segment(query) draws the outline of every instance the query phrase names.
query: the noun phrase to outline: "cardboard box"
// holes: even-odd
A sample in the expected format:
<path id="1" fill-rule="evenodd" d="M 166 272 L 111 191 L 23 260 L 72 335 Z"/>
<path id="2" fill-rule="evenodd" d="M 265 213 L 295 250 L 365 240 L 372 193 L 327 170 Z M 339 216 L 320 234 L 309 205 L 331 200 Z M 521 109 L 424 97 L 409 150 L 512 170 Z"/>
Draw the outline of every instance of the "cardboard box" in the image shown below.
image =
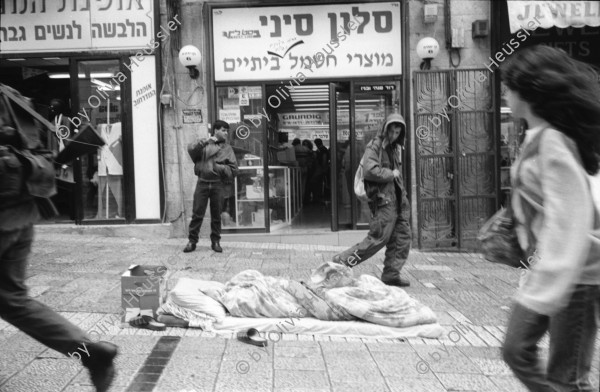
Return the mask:
<path id="1" fill-rule="evenodd" d="M 121 280 L 122 305 L 123 313 L 122 321 L 127 322 L 132 318 L 140 315 L 148 315 L 157 318 L 156 312 L 158 308 L 163 302 L 166 295 L 167 269 L 165 266 L 138 265 L 131 265 L 127 271 L 122 275 Z"/>

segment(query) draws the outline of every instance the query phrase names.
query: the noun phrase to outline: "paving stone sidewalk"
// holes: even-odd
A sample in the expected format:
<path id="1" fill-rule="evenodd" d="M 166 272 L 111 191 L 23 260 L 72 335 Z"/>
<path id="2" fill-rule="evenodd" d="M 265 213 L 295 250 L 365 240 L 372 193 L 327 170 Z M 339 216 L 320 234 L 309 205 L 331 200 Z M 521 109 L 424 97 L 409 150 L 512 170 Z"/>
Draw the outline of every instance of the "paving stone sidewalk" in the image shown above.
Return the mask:
<path id="1" fill-rule="evenodd" d="M 342 248 L 318 245 L 239 243 L 223 242 L 223 254 L 212 253 L 205 239 L 194 253 L 181 253 L 186 241 L 180 239 L 146 240 L 131 238 L 107 238 L 94 235 L 45 234 L 36 235 L 27 280 L 32 295 L 87 331 L 101 331 L 103 339 L 114 341 L 121 348 L 117 361 L 118 375 L 111 391 L 199 392 L 204 391 L 268 391 L 285 392 L 316 391 L 360 391 L 437 392 L 450 391 L 513 392 L 526 391 L 502 361 L 499 348 L 502 342 L 511 298 L 518 284 L 519 272 L 483 261 L 478 254 L 412 252 L 405 270 L 412 284 L 407 290 L 409 294 L 434 310 L 446 332 L 441 339 L 367 339 L 287 334 L 264 349 L 240 343 L 231 336 L 220 336 L 195 329 L 169 328 L 163 332 L 120 327 L 114 320 L 120 312 L 120 276 L 130 264 L 167 264 L 171 269 L 170 285 L 182 276 L 225 282 L 237 273 L 247 269 L 256 269 L 267 275 L 306 280 L 314 269 Z M 0 392 L 93 391 L 87 374 L 76 360 L 67 358 L 47 348 L 0 320 Z M 365 274 L 380 276 L 383 257 L 381 253 L 354 269 L 356 275 Z M 597 388 L 600 339 L 597 339 L 593 375 Z M 547 341 L 543 340 L 543 353 L 547 352 Z"/>

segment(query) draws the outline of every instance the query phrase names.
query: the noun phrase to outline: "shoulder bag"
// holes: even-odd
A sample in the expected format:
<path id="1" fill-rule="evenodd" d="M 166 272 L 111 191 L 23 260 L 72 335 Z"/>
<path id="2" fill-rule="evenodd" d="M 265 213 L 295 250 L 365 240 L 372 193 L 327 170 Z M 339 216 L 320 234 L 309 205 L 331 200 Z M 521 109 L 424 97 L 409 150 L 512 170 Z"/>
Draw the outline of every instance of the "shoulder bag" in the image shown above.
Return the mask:
<path id="1" fill-rule="evenodd" d="M 364 176 L 363 169 L 364 155 L 360 163 L 355 175 L 354 184 L 354 191 L 358 199 L 362 202 L 368 202 L 369 200 L 366 194 L 364 183 Z"/>
<path id="2" fill-rule="evenodd" d="M 526 259 L 526 253 L 520 246 L 516 230 L 516 221 L 511 204 L 509 199 L 508 208 L 502 208 L 498 211 L 481 227 L 477 238 L 481 246 L 481 251 L 485 259 L 491 262 L 505 265 L 516 268 L 520 267 Z M 538 152 L 539 140 L 543 131 L 542 129 L 539 132 L 524 150 L 517 164 L 515 173 L 518 173 L 522 162 L 527 157 Z M 513 191 L 518 191 L 516 185 Z"/>
<path id="3" fill-rule="evenodd" d="M 365 159 L 366 151 L 365 151 L 362 157 L 357 170 L 355 174 L 354 185 L 354 190 L 355 194 L 360 201 L 365 202 L 370 202 L 366 192 L 364 181 L 364 176 L 363 167 Z M 379 164 L 381 164 L 381 157 L 383 148 L 381 145 L 379 155 Z"/>

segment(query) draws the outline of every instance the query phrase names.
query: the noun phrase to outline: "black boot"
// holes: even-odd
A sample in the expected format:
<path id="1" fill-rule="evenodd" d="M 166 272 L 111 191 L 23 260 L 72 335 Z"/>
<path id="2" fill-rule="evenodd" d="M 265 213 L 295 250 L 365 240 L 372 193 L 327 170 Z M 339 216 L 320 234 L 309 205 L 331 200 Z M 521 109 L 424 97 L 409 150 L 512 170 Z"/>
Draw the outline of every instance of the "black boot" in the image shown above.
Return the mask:
<path id="1" fill-rule="evenodd" d="M 186 246 L 183 251 L 184 253 L 188 253 L 194 251 L 196 248 L 196 243 L 190 242 L 186 245 Z"/>
<path id="2" fill-rule="evenodd" d="M 382 282 L 389 286 L 406 287 L 410 286 L 410 282 L 406 279 L 401 278 L 401 271 L 406 261 L 405 259 L 393 259 L 389 260 L 384 260 L 384 266 L 381 278 Z"/>
<path id="3" fill-rule="evenodd" d="M 409 281 L 398 276 L 398 277 L 388 280 L 382 280 L 386 285 L 400 287 L 409 287 L 410 285 L 410 281 Z"/>
<path id="4" fill-rule="evenodd" d="M 216 252 L 221 253 L 223 252 L 223 250 L 220 245 L 219 241 L 213 241 L 211 245 L 212 250 Z"/>
<path id="5" fill-rule="evenodd" d="M 107 392 L 115 376 L 115 370 L 113 360 L 116 356 L 118 352 L 117 346 L 108 342 L 100 341 L 97 342 L 86 344 L 87 353 L 81 353 L 82 361 L 83 365 L 88 368 L 92 382 L 98 392 Z"/>

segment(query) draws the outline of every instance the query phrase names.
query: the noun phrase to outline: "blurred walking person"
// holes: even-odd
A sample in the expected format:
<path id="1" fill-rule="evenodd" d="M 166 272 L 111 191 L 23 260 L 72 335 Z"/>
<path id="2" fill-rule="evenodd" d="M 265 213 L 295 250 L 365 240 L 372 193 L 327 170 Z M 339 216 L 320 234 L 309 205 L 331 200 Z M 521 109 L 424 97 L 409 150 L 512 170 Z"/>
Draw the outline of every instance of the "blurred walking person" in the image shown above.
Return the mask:
<path id="1" fill-rule="evenodd" d="M 316 154 L 313 150 L 313 145 L 311 141 L 307 139 L 302 141 L 302 146 L 305 147 L 307 152 L 306 157 L 306 185 L 304 189 L 303 200 L 303 204 L 309 204 L 313 201 L 314 197 L 313 192 L 311 181 L 315 171 L 316 161 Z"/>
<path id="2" fill-rule="evenodd" d="M 569 57 L 564 51 L 541 45 L 524 49 L 514 54 L 502 68 L 502 77 L 507 90 L 507 101 L 514 116 L 525 119 L 528 127 L 519 158 L 512 166 L 512 205 L 517 223 L 519 242 L 531 262 L 517 292 L 513 309 L 509 319 L 503 350 L 503 359 L 530 391 L 593 391 L 589 378 L 600 313 L 600 241 L 597 235 L 600 224 L 600 217 L 592 198 L 588 176 L 598 173 L 600 165 L 600 90 L 595 72 L 588 66 Z M 547 331 L 551 334 L 547 369 L 543 367 L 538 355 L 538 343 Z"/>
<path id="3" fill-rule="evenodd" d="M 2 93 L 8 92 L 26 106 L 28 102 L 16 91 L 1 85 L 4 90 L 0 90 L 0 317 L 17 328 L 43 344 L 65 355 L 81 359 L 83 365 L 88 368 L 92 382 L 98 391 L 107 391 L 115 375 L 113 360 L 117 353 L 117 346 L 107 342 L 93 342 L 85 332 L 43 304 L 29 297 L 25 281 L 28 275 L 26 269 L 34 235 L 33 224 L 41 217 L 33 195 L 34 191 L 51 194 L 54 187 L 55 175 L 52 163 L 49 171 L 42 169 L 45 158 L 38 154 L 43 154 L 38 130 L 32 118 L 21 110 L 16 112 L 13 104 L 12 113 L 18 113 L 20 128 L 13 119 L 7 106 L 9 101 Z"/>
<path id="4" fill-rule="evenodd" d="M 301 144 L 300 138 L 295 138 L 292 143 L 295 150 L 296 159 L 300 168 L 300 174 L 301 178 L 300 185 L 300 194 L 304 195 L 306 187 L 308 168 L 308 164 L 309 156 L 313 151 L 309 151 L 307 147 Z"/>
<path id="5" fill-rule="evenodd" d="M 310 180 L 310 186 L 313 197 L 313 202 L 320 203 L 324 203 L 329 196 L 329 187 L 328 183 L 330 164 L 330 153 L 328 148 L 324 146 L 321 138 L 315 138 L 314 143 L 317 150 L 314 171 Z"/>

